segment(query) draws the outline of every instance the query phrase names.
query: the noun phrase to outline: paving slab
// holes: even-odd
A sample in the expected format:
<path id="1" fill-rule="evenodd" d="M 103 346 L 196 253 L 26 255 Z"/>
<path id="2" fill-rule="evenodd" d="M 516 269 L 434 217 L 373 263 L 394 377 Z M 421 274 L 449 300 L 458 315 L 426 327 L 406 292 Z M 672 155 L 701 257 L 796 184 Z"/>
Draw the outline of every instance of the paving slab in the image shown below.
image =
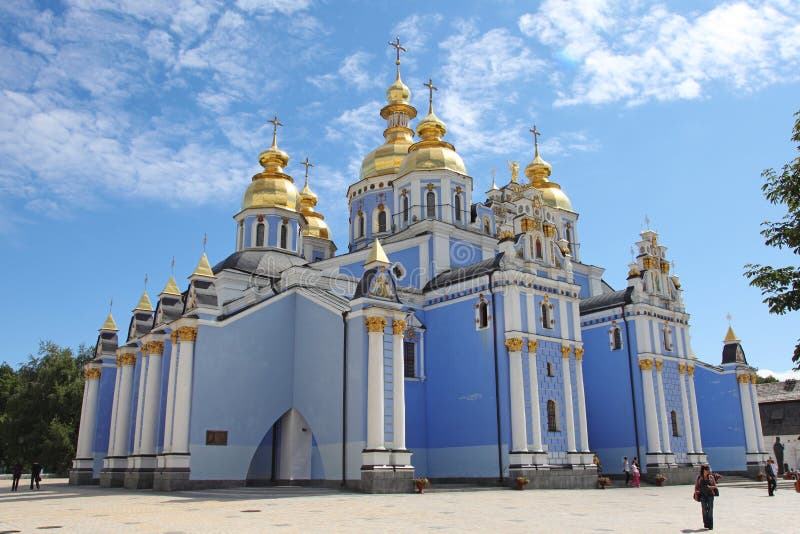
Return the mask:
<path id="1" fill-rule="evenodd" d="M 500 488 L 487 490 L 394 495 L 367 495 L 327 489 L 296 487 L 243 488 L 165 493 L 142 490 L 105 489 L 94 486 L 69 486 L 66 480 L 49 479 L 40 491 L 30 491 L 26 486 L 14 494 L 7 487 L 0 495 L 0 534 L 14 532 L 78 532 L 82 533 L 141 532 L 170 534 L 214 532 L 366 532 L 370 533 L 445 532 L 611 532 L 684 533 L 703 532 L 700 506 L 691 499 L 692 486 L 624 488 L 617 485 L 605 490 L 513 490 Z M 721 487 L 721 495 L 715 502 L 715 532 L 777 533 L 800 532 L 796 512 L 800 504 L 800 494 L 789 488 L 781 487 L 775 497 L 768 497 L 765 482 L 762 487 L 736 484 Z"/>

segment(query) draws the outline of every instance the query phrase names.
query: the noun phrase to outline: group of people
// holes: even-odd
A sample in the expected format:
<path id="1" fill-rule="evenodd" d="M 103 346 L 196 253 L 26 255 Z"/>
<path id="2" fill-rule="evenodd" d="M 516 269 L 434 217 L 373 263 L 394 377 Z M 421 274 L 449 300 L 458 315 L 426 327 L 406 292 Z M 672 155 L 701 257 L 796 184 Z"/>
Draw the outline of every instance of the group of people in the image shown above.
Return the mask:
<path id="1" fill-rule="evenodd" d="M 34 484 L 38 491 L 40 488 L 41 475 L 43 471 L 42 466 L 37 462 L 33 462 L 31 465 L 31 471 L 30 490 L 34 490 Z M 18 491 L 19 482 L 22 476 L 23 467 L 19 460 L 12 468 L 12 492 Z"/>
<path id="2" fill-rule="evenodd" d="M 635 457 L 629 462 L 627 455 L 623 459 L 623 471 L 625 475 L 625 482 L 626 486 L 636 487 L 640 487 L 641 483 L 641 476 L 640 465 L 637 457 Z"/>

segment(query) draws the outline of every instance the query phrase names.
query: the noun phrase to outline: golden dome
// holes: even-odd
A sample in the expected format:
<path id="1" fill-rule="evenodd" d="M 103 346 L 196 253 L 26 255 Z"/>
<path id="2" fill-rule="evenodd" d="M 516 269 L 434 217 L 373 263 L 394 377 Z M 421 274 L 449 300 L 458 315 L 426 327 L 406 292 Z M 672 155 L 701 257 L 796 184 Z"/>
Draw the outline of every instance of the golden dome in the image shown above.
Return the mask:
<path id="1" fill-rule="evenodd" d="M 410 101 L 411 93 L 409 88 L 402 81 L 400 77 L 399 68 L 398 69 L 396 80 L 389 87 L 386 92 L 386 97 L 388 104 L 408 104 Z"/>
<path id="2" fill-rule="evenodd" d="M 408 153 L 408 150 L 412 143 L 411 130 L 404 135 L 398 136 L 398 139 L 391 141 L 387 139 L 387 143 L 380 146 L 371 152 L 363 159 L 361 168 L 360 179 L 365 179 L 381 175 L 396 173 L 400 168 L 405 157 Z"/>
<path id="3" fill-rule="evenodd" d="M 445 169 L 466 175 L 467 171 L 462 159 L 456 152 L 453 145 L 441 139 L 447 131 L 445 124 L 432 111 L 417 125 L 417 133 L 422 140 L 412 145 L 397 174 L 401 176 L 417 170 L 432 170 Z"/>
<path id="4" fill-rule="evenodd" d="M 306 181 L 304 186 L 300 193 L 300 198 L 301 212 L 306 217 L 307 225 L 303 232 L 304 236 L 316 237 L 326 239 L 330 239 L 330 230 L 322 214 L 315 211 L 314 208 L 318 201 L 318 197 L 310 188 L 308 184 L 308 178 L 306 175 Z"/>
<path id="5" fill-rule="evenodd" d="M 297 211 L 298 197 L 298 192 L 291 176 L 283 172 L 284 167 L 289 163 L 289 155 L 277 147 L 276 141 L 277 123 L 276 117 L 272 146 L 259 155 L 259 162 L 265 170 L 253 176 L 252 181 L 245 192 L 241 209 L 278 207 L 292 211 Z"/>
<path id="6" fill-rule="evenodd" d="M 545 204 L 552 207 L 563 209 L 569 211 L 573 211 L 571 202 L 566 194 L 562 191 L 560 186 L 553 182 L 546 182 L 534 187 L 536 187 L 542 191 L 542 197 Z"/>
<path id="7" fill-rule="evenodd" d="M 537 150 L 534 160 L 525 167 L 525 174 L 534 185 L 535 187 L 537 183 L 547 180 L 551 174 L 552 170 L 552 166 L 544 160 L 539 155 Z"/>
<path id="8" fill-rule="evenodd" d="M 538 137 L 539 133 L 535 125 L 531 131 L 534 135 L 534 144 L 535 148 L 534 159 L 526 166 L 525 171 L 526 176 L 530 181 L 532 186 L 538 189 L 542 192 L 542 198 L 545 204 L 552 207 L 566 210 L 573 211 L 571 203 L 568 197 L 557 183 L 549 181 L 548 179 L 552 171 L 552 166 L 539 155 L 538 148 Z"/>

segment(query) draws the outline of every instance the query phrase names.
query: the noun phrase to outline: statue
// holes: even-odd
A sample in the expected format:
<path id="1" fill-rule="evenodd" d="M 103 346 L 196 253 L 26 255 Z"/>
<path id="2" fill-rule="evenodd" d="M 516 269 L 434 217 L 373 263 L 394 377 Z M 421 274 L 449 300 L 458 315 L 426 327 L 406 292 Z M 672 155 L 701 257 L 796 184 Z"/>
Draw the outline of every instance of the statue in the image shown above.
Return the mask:
<path id="1" fill-rule="evenodd" d="M 515 161 L 508 161 L 507 159 L 507 164 L 511 172 L 511 180 L 513 183 L 517 183 L 519 171 L 519 163 Z"/>
<path id="2" fill-rule="evenodd" d="M 783 476 L 784 472 L 784 445 L 780 441 L 780 437 L 776 435 L 776 439 L 774 444 L 773 449 L 776 459 L 778 466 L 778 474 Z"/>

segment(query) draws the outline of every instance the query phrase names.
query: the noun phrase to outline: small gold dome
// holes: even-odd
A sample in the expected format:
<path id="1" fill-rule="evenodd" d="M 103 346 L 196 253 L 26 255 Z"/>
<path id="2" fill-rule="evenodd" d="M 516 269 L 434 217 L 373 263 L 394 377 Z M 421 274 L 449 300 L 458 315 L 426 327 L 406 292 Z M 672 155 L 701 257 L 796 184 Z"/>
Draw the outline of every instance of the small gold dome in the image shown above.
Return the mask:
<path id="1" fill-rule="evenodd" d="M 382 175 L 395 173 L 399 170 L 411 144 L 412 140 L 410 135 L 406 135 L 404 140 L 384 144 L 372 151 L 363 159 L 361 168 L 360 179 L 364 179 Z"/>
<path id="2" fill-rule="evenodd" d="M 545 204 L 552 207 L 563 209 L 569 211 L 573 211 L 571 202 L 566 194 L 561 189 L 559 185 L 553 182 L 547 182 L 536 187 L 542 191 L 542 197 Z"/>
<path id="3" fill-rule="evenodd" d="M 525 174 L 534 185 L 537 186 L 537 184 L 547 180 L 551 174 L 553 167 L 539 156 L 538 150 L 532 162 L 527 165 L 525 169 Z"/>
<path id="4" fill-rule="evenodd" d="M 398 70 L 396 80 L 389 87 L 386 92 L 386 97 L 388 104 L 408 104 L 410 101 L 411 93 L 409 88 L 402 81 L 400 77 L 399 68 Z"/>
<path id="5" fill-rule="evenodd" d="M 259 162 L 265 170 L 253 176 L 252 181 L 245 192 L 241 209 L 278 207 L 292 211 L 298 211 L 298 192 L 291 177 L 283 172 L 284 167 L 289 163 L 289 155 L 277 147 L 275 134 L 273 134 L 273 145 L 259 155 Z"/>
<path id="6" fill-rule="evenodd" d="M 417 131 L 422 140 L 409 147 L 409 153 L 405 158 L 398 172 L 398 176 L 402 176 L 411 172 L 419 170 L 434 170 L 445 169 L 466 175 L 467 171 L 462 159 L 451 144 L 440 139 L 447 131 L 445 124 L 432 111 L 418 124 Z"/>
<path id="7" fill-rule="evenodd" d="M 306 183 L 300 193 L 300 198 L 301 212 L 306 217 L 307 225 L 303 232 L 304 236 L 318 237 L 325 239 L 330 239 L 330 230 L 322 214 L 315 211 L 314 208 L 317 205 L 318 199 L 317 195 L 311 190 L 306 179 Z"/>

